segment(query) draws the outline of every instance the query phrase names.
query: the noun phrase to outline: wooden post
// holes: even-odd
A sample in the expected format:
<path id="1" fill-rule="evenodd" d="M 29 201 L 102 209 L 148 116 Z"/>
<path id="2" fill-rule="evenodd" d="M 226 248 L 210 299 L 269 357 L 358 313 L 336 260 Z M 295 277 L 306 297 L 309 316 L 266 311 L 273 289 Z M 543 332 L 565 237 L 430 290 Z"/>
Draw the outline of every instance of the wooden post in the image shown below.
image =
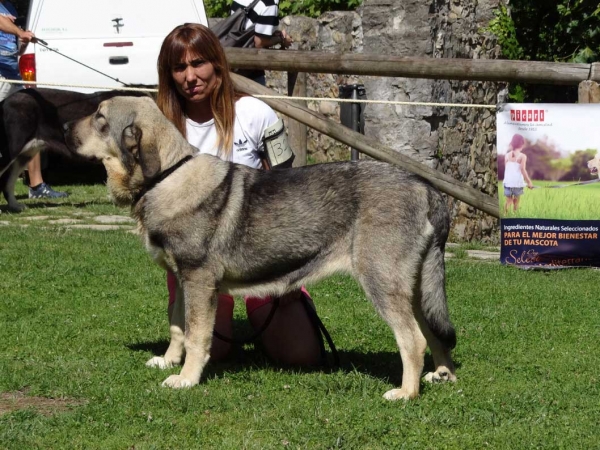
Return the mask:
<path id="1" fill-rule="evenodd" d="M 290 118 L 288 124 L 288 136 L 291 147 L 295 154 L 294 167 L 304 166 L 307 162 L 307 126 L 297 121 Z M 306 97 L 307 86 L 306 85 L 307 80 L 306 73 L 288 72 L 288 96 Z M 307 101 L 297 101 L 298 104 L 307 107 Z"/>
<path id="2" fill-rule="evenodd" d="M 335 53 L 293 50 L 280 50 L 249 48 L 237 48 L 229 47 L 224 49 L 231 67 L 237 69 L 261 69 L 283 71 L 314 73 L 324 73 L 411 78 L 514 82 L 562 85 L 576 85 L 583 80 L 591 80 L 600 82 L 600 67 L 594 68 L 595 64 L 577 63 L 566 63 L 459 58 L 403 57 L 379 54 L 349 53 Z"/>
<path id="3" fill-rule="evenodd" d="M 578 88 L 578 97 L 579 103 L 600 103 L 600 85 L 594 81 L 587 80 L 579 83 Z"/>

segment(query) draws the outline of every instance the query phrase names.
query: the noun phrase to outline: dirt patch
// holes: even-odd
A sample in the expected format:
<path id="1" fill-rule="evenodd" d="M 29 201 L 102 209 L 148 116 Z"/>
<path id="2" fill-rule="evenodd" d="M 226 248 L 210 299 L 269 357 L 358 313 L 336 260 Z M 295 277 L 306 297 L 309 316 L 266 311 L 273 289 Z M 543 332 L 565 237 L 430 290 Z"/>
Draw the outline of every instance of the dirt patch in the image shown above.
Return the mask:
<path id="1" fill-rule="evenodd" d="M 21 391 L 0 393 L 0 416 L 16 411 L 30 409 L 42 415 L 48 416 L 66 411 L 78 406 L 85 404 L 87 402 L 74 399 L 66 398 L 61 398 L 57 399 L 42 397 L 31 396 L 27 395 L 27 390 Z"/>

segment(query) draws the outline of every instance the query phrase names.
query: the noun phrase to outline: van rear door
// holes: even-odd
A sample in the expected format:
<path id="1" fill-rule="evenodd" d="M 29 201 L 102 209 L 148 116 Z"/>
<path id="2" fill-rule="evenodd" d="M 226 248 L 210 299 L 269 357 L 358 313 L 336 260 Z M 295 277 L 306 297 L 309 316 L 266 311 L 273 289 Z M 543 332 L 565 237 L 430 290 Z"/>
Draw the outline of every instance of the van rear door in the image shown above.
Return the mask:
<path id="1" fill-rule="evenodd" d="M 47 49 L 38 44 L 29 46 L 27 53 L 35 52 L 36 80 L 40 82 L 80 85 L 86 85 L 87 89 L 63 87 L 65 89 L 89 92 L 105 87 L 118 87 L 123 85 L 97 72 L 102 72 L 127 84 L 156 86 L 158 82 L 156 63 L 161 44 L 165 36 L 176 26 L 186 22 L 207 23 L 203 2 L 192 0 L 173 0 L 168 2 L 149 0 L 102 0 L 98 1 L 84 0 L 33 0 L 30 7 L 27 27 L 38 37 L 47 42 L 49 47 L 90 67 L 86 67 Z"/>

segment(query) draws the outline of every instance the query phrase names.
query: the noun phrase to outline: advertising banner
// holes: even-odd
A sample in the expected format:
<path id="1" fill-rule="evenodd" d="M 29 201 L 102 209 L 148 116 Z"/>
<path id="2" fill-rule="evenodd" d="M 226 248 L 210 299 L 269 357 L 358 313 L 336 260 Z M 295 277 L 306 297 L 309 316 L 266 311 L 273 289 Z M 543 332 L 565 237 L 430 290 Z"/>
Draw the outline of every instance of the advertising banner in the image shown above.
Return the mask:
<path id="1" fill-rule="evenodd" d="M 503 104 L 497 114 L 497 151 L 501 228 L 501 263 L 527 267 L 557 268 L 564 267 L 593 266 L 600 267 L 600 152 L 600 104 Z"/>

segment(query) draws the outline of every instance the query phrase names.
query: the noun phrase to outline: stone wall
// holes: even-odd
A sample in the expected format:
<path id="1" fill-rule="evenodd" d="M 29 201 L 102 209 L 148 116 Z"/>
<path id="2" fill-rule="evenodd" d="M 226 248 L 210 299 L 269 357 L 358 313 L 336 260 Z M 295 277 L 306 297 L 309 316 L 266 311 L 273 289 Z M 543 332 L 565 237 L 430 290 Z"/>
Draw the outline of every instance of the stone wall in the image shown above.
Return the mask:
<path id="1" fill-rule="evenodd" d="M 490 195 L 497 196 L 496 143 L 495 110 L 468 108 L 436 108 L 434 115 L 437 120 L 438 148 L 436 168 Z M 430 26 L 433 45 L 431 57 L 439 58 L 500 59 L 501 50 L 495 37 L 485 30 L 500 2 L 507 0 L 490 0 L 480 1 L 453 0 L 433 2 Z M 440 80 L 433 82 L 432 100 L 438 102 L 473 104 L 497 104 L 507 87 L 504 83 L 481 82 L 467 82 Z M 453 200 L 449 203 L 452 209 L 453 224 L 452 231 L 456 239 L 463 240 L 477 239 L 499 243 L 498 220 L 461 202 Z"/>
<path id="2" fill-rule="evenodd" d="M 327 12 L 317 19 L 301 17 L 285 17 L 280 24 L 294 39 L 296 49 L 339 52 L 373 53 L 386 55 L 441 58 L 498 58 L 500 54 L 495 38 L 484 31 L 499 3 L 507 0 L 367 0 L 356 12 Z M 442 171 L 490 195 L 496 195 L 497 188 L 494 110 L 486 109 L 369 104 L 365 109 L 365 134 L 392 148 L 429 166 Z M 307 97 L 338 98 L 340 84 L 363 83 L 369 99 L 385 100 L 479 104 L 495 104 L 504 87 L 496 83 L 397 78 L 340 76 L 325 74 L 308 74 Z M 452 214 L 452 239 L 498 242 L 498 221 L 461 202 L 448 198 Z M 349 148 L 310 129 L 308 143 L 309 161 L 314 162 L 349 159 Z M 339 102 L 313 102 L 307 106 L 339 122 Z M 281 92 L 287 92 L 286 73 L 271 72 L 267 74 L 267 85 Z"/>
<path id="3" fill-rule="evenodd" d="M 360 15 L 356 12 L 328 12 L 316 19 L 292 16 L 283 18 L 279 26 L 286 30 L 294 39 L 293 48 L 301 50 L 329 51 L 333 53 L 362 53 L 362 31 Z M 309 128 L 307 148 L 309 162 L 317 162 L 336 161 L 349 159 L 350 153 L 348 146 L 342 144 Z M 307 74 L 307 96 L 319 98 L 339 98 L 339 85 L 363 82 L 359 77 L 341 76 L 329 74 Z M 339 102 L 331 101 L 308 101 L 308 107 L 323 114 L 330 119 L 339 122 L 340 112 Z M 287 74 L 282 72 L 267 72 L 267 86 L 278 91 L 287 93 Z"/>

